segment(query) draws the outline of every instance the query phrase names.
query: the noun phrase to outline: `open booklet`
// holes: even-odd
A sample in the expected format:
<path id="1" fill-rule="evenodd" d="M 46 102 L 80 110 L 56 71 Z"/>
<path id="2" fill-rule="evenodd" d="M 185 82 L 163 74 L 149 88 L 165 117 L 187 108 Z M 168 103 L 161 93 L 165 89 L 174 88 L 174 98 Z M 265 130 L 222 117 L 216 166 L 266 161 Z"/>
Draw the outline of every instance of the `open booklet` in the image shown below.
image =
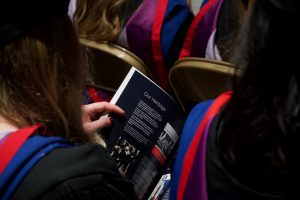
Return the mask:
<path id="1" fill-rule="evenodd" d="M 113 157 L 120 171 L 128 177 L 133 183 L 139 199 L 147 199 L 165 171 L 172 156 L 174 156 L 176 144 L 179 138 L 179 134 L 184 120 L 183 113 L 179 104 L 167 93 L 156 84 L 136 69 L 133 66 L 110 102 L 117 105 L 126 111 L 124 119 L 113 115 L 114 123 L 110 130 L 109 137 L 107 141 L 107 146 L 111 156 Z"/>

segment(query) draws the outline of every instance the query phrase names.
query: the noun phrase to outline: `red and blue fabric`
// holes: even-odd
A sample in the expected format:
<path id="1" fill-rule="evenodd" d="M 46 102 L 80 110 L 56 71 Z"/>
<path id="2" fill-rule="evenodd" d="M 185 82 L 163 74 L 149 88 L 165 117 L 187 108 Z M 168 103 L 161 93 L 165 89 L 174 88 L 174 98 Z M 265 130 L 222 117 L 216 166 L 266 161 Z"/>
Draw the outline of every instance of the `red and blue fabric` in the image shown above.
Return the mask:
<path id="1" fill-rule="evenodd" d="M 72 144 L 66 140 L 60 137 L 45 136 L 37 135 L 35 134 L 40 125 L 35 126 L 19 130 L 7 136 L 3 142 L 0 147 L 1 164 L 0 165 L 0 199 L 9 199 L 17 187 L 26 175 L 35 164 L 48 153 L 54 149 L 59 148 L 64 148 L 72 146 Z"/>
<path id="2" fill-rule="evenodd" d="M 178 58 L 186 33 L 191 22 L 194 17 L 190 10 L 186 0 L 169 0 L 168 3 L 164 18 L 163 26 L 161 32 L 161 44 L 163 53 L 164 61 L 168 69 L 171 67 Z"/>
<path id="3" fill-rule="evenodd" d="M 185 0 L 144 0 L 140 6 L 128 21 L 124 28 L 127 35 L 122 37 L 128 41 L 123 43 L 128 44 L 130 50 L 143 60 L 149 67 L 160 85 L 164 88 L 168 88 L 169 83 L 168 82 L 168 65 L 173 62 L 178 58 L 180 48 L 175 48 L 180 40 L 179 35 L 182 35 L 181 41 L 184 36 L 182 28 L 186 27 L 185 23 L 189 23 L 188 18 L 191 18 L 191 14 Z"/>
<path id="4" fill-rule="evenodd" d="M 187 119 L 183 130 L 181 136 L 182 141 L 180 141 L 178 152 L 175 163 L 172 179 L 171 199 L 184 200 L 194 199 L 201 200 L 208 200 L 206 184 L 206 144 L 209 128 L 212 121 L 226 102 L 231 98 L 231 92 L 222 93 L 215 101 L 206 101 L 199 104 L 194 108 Z"/>
<path id="5" fill-rule="evenodd" d="M 203 0 L 201 7 L 202 7 L 210 0 Z"/>
<path id="6" fill-rule="evenodd" d="M 172 183 L 171 188 L 172 186 L 171 198 L 169 199 L 173 199 L 175 200 L 177 195 L 176 191 L 178 190 L 178 184 L 180 177 L 180 173 L 182 168 L 185 155 L 190 145 L 199 125 L 206 113 L 208 108 L 212 104 L 213 100 L 209 100 L 201 103 L 197 104 L 194 108 L 190 113 L 186 121 L 182 130 L 182 133 L 180 137 L 179 145 L 179 149 L 176 156 L 176 161 L 173 169 L 172 178 Z"/>
<path id="7" fill-rule="evenodd" d="M 208 0 L 203 3 L 200 9 L 192 23 L 189 29 L 184 42 L 183 47 L 180 54 L 180 58 L 189 57 L 198 57 L 205 58 L 206 54 L 207 45 L 210 38 L 212 34 L 216 31 L 218 18 L 221 7 L 223 3 L 223 0 Z"/>

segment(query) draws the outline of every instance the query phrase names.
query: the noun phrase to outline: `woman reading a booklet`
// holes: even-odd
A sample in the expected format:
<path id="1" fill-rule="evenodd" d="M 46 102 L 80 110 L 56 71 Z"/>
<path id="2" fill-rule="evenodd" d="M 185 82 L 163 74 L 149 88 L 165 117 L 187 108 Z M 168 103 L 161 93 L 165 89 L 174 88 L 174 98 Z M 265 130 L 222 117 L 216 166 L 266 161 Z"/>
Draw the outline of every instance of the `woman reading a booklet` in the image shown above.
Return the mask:
<path id="1" fill-rule="evenodd" d="M 82 88 L 84 84 L 84 65 L 82 56 L 73 26 L 67 14 L 69 0 L 26 1 L 18 0 L 1 1 L 0 6 L 0 145 L 0 199 L 136 199 L 131 183 L 124 177 L 120 175 L 109 155 L 103 147 L 95 143 L 95 134 L 96 130 L 112 123 L 109 118 L 92 121 L 98 112 L 113 112 L 117 114 L 124 114 L 120 108 L 107 103 L 101 103 L 84 106 L 82 115 L 81 107 L 82 99 Z"/>
<path id="2" fill-rule="evenodd" d="M 173 183 L 172 199 L 205 199 L 242 200 L 300 199 L 299 182 L 299 164 L 300 98 L 300 75 L 296 66 L 298 53 L 292 49 L 299 46 L 299 29 L 294 28 L 299 14 L 296 0 L 254 0 L 249 2 L 249 12 L 242 29 L 235 51 L 234 63 L 238 66 L 244 67 L 243 72 L 239 78 L 233 92 L 222 93 L 216 100 L 203 102 L 197 105 L 189 115 L 182 133 L 178 154 L 172 179 Z"/>

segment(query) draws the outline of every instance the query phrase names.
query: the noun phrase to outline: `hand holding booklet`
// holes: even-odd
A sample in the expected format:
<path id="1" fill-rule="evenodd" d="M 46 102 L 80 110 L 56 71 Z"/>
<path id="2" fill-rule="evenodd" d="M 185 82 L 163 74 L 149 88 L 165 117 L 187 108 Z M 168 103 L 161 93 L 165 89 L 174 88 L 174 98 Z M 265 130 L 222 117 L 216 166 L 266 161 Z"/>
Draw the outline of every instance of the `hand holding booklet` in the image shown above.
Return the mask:
<path id="1" fill-rule="evenodd" d="M 130 179 L 133 183 L 139 199 L 145 199 L 149 196 L 164 172 L 171 157 L 174 156 L 175 146 L 178 140 L 181 127 L 183 123 L 183 113 L 179 104 L 167 93 L 156 84 L 136 69 L 133 66 L 110 102 L 122 108 L 126 113 L 124 118 L 114 117 L 114 123 L 110 130 L 109 136 L 107 142 L 108 150 L 115 161 L 120 171 Z"/>

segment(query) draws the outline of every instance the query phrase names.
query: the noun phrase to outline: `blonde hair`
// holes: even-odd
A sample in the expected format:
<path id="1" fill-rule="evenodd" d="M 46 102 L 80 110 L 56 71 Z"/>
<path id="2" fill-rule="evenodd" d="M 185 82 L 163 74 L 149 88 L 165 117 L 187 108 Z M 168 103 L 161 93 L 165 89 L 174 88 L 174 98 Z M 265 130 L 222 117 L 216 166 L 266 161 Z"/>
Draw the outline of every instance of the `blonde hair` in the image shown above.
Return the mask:
<path id="1" fill-rule="evenodd" d="M 121 8 L 124 4 L 125 0 L 81 0 L 77 0 L 77 6 L 76 10 L 74 14 L 74 21 L 77 27 L 78 33 L 80 37 L 96 41 L 103 41 L 101 40 L 109 41 L 113 41 L 117 39 L 117 37 L 121 30 L 120 13 Z"/>
<path id="2" fill-rule="evenodd" d="M 77 38 L 73 25 L 68 16 L 64 16 L 49 23 L 45 24 L 41 27 L 32 31 L 25 36 L 12 43 L 0 48 L 0 114 L 12 123 L 19 128 L 35 124 L 39 122 L 44 124 L 51 130 L 52 134 L 67 138 L 74 142 L 79 142 L 90 141 L 87 135 L 83 133 L 81 118 L 82 92 L 84 81 L 84 65 Z"/>

